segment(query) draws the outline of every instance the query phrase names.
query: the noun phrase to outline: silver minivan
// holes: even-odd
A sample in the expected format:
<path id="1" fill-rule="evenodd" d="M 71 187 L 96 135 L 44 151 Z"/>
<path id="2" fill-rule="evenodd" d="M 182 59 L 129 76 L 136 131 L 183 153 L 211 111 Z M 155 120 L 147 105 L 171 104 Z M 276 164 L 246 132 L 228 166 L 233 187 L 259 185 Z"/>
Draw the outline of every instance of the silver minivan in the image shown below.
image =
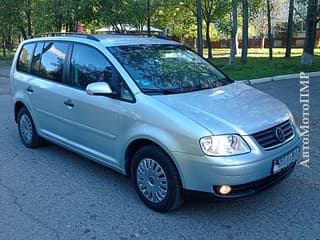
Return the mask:
<path id="1" fill-rule="evenodd" d="M 301 136 L 292 115 L 286 106 L 278 100 L 258 90 L 244 84 L 233 81 L 213 65 L 179 43 L 165 39 L 151 37 L 120 35 L 76 35 L 36 38 L 20 43 L 13 61 L 10 75 L 11 93 L 15 118 L 22 142 L 26 147 L 34 148 L 40 146 L 44 139 L 64 147 L 131 177 L 137 194 L 146 205 L 154 210 L 164 212 L 179 206 L 183 203 L 184 190 L 207 192 L 218 198 L 232 198 L 246 196 L 262 190 L 279 182 L 288 176 L 293 170 L 299 156 Z"/>

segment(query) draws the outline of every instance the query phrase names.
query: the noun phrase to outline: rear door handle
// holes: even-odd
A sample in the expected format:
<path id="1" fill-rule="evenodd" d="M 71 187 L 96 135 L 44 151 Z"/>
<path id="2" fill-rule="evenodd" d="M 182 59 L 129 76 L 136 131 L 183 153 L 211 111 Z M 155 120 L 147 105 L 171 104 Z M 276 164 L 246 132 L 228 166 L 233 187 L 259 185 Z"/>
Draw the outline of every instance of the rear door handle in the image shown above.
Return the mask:
<path id="1" fill-rule="evenodd" d="M 33 92 L 33 90 L 31 86 L 30 86 L 25 90 L 30 94 L 34 93 Z"/>
<path id="2" fill-rule="evenodd" d="M 72 108 L 74 107 L 74 105 L 71 99 L 66 100 L 68 101 L 64 101 L 64 103 L 67 107 Z"/>

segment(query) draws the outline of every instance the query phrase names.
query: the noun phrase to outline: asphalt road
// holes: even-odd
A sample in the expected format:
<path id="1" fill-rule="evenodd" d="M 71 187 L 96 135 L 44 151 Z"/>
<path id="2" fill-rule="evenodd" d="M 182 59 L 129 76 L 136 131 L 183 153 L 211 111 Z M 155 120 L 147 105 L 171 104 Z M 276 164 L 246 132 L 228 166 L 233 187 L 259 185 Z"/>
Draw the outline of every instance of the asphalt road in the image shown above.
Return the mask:
<path id="1" fill-rule="evenodd" d="M 52 144 L 47 144 L 43 147 L 35 150 L 25 148 L 20 141 L 10 108 L 8 78 L 3 76 L 8 74 L 8 68 L 0 65 L 0 240 L 7 240 L 40 240 L 63 239 L 68 240 L 93 239 L 176 239 L 300 239 L 320 239 L 320 151 L 316 144 L 320 142 L 320 79 L 311 79 L 311 168 L 298 165 L 293 174 L 281 184 L 259 194 L 243 199 L 227 201 L 219 201 L 206 198 L 192 198 L 181 208 L 176 211 L 164 214 L 154 212 L 143 205 L 136 195 L 129 179 L 111 170 Z M 284 101 L 292 110 L 299 124 L 301 120 L 301 107 L 299 103 L 299 81 L 293 79 L 254 85 L 258 88 Z"/>

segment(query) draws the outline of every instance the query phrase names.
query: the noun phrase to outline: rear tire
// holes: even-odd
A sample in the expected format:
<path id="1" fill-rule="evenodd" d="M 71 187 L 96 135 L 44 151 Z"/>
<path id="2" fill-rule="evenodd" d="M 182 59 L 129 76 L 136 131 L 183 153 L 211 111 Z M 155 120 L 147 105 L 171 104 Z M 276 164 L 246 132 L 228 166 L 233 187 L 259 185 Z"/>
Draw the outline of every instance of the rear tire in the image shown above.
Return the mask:
<path id="1" fill-rule="evenodd" d="M 17 119 L 18 127 L 19 134 L 22 142 L 26 147 L 31 148 L 35 148 L 40 146 L 42 142 L 42 139 L 38 135 L 32 118 L 31 115 L 26 108 L 21 108 L 19 111 Z"/>
<path id="2" fill-rule="evenodd" d="M 159 212 L 166 212 L 177 208 L 182 205 L 183 201 L 182 194 L 182 187 L 179 175 L 176 167 L 169 156 L 161 149 L 153 145 L 149 145 L 142 147 L 135 153 L 131 167 L 131 176 L 136 191 L 140 199 L 150 208 Z"/>

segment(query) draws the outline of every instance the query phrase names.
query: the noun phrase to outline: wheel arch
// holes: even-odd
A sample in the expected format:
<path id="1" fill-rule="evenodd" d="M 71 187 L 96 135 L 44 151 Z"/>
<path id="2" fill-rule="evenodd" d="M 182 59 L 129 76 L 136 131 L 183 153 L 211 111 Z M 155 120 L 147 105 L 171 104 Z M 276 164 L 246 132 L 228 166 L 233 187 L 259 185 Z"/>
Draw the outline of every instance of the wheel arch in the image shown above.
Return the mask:
<path id="1" fill-rule="evenodd" d="M 14 107 L 14 119 L 17 124 L 18 120 L 18 116 L 19 112 L 22 108 L 25 108 L 29 113 L 30 114 L 35 127 L 37 134 L 39 134 L 38 127 L 38 122 L 33 112 L 30 110 L 32 110 L 31 106 L 29 109 L 28 105 L 23 102 L 24 101 L 19 100 L 15 102 Z"/>
<path id="2" fill-rule="evenodd" d="M 16 124 L 17 122 L 17 120 L 20 109 L 25 108 L 30 112 L 29 110 L 23 102 L 19 101 L 17 101 L 14 106 L 14 117 Z"/>
<path id="3" fill-rule="evenodd" d="M 182 177 L 179 166 L 176 161 L 176 160 L 170 152 L 166 147 L 159 144 L 152 140 L 145 138 L 139 138 L 141 139 L 136 139 L 134 140 L 127 146 L 124 157 L 125 165 L 125 173 L 127 176 L 131 176 L 131 172 L 130 172 L 132 161 L 132 159 L 135 153 L 142 147 L 148 145 L 153 145 L 157 147 L 163 151 L 163 152 L 169 156 L 177 170 L 178 171 L 180 180 L 182 185 L 184 185 Z"/>

